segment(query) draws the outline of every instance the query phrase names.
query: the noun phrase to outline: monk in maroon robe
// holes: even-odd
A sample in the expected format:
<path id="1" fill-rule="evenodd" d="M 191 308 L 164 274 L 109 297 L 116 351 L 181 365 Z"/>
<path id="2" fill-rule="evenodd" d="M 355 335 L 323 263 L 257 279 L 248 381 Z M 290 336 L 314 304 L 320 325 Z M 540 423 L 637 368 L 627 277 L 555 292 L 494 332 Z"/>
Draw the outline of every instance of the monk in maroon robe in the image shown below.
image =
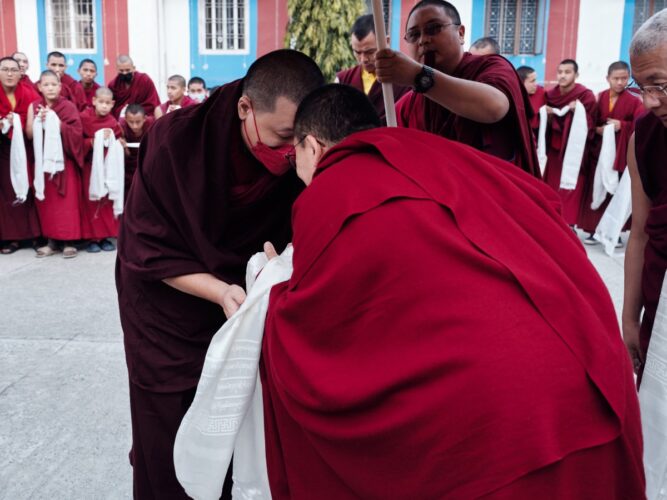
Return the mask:
<path id="1" fill-rule="evenodd" d="M 591 206 L 593 194 L 595 171 L 602 144 L 602 137 L 605 125 L 614 124 L 615 132 L 616 155 L 614 165 L 614 169 L 620 177 L 625 170 L 627 163 L 627 146 L 634 129 L 635 120 L 645 111 L 640 98 L 625 90 L 630 77 L 630 69 L 627 63 L 619 61 L 610 65 L 607 77 L 610 88 L 598 94 L 596 115 L 597 119 L 596 130 L 586 177 L 586 187 L 577 224 L 582 229 L 591 234 L 584 242 L 589 245 L 599 243 L 592 237 L 612 197 L 609 193 L 599 209 L 593 210 Z"/>
<path id="2" fill-rule="evenodd" d="M 106 196 L 101 200 L 91 202 L 89 192 L 95 135 L 99 130 L 105 129 L 105 137 L 114 136 L 120 139 L 122 132 L 117 120 L 110 114 L 113 107 L 113 97 L 111 91 L 107 88 L 99 88 L 93 101 L 94 107 L 85 110 L 81 115 L 83 130 L 83 155 L 81 215 L 82 238 L 90 241 L 86 250 L 90 253 L 96 253 L 101 250 L 112 251 L 116 247 L 107 239 L 118 237 L 118 221 L 113 212 L 113 202 Z"/>
<path id="3" fill-rule="evenodd" d="M 167 92 L 168 100 L 155 109 L 155 119 L 159 118 L 164 115 L 179 109 L 200 103 L 186 95 L 186 79 L 180 75 L 173 75 L 168 79 L 167 86 Z"/>
<path id="4" fill-rule="evenodd" d="M 535 138 L 537 138 L 539 130 L 539 121 L 540 123 L 539 111 L 542 106 L 546 104 L 544 88 L 537 83 L 537 73 L 533 68 L 526 66 L 517 67 L 517 72 L 526 90 L 533 114 L 530 124 L 532 130 Z"/>
<path id="5" fill-rule="evenodd" d="M 57 74 L 61 83 L 61 89 L 60 96 L 74 104 L 79 112 L 86 108 L 86 98 L 82 88 L 76 80 L 66 73 L 67 64 L 65 56 L 60 52 L 54 51 L 47 54 L 47 60 L 46 67 Z"/>
<path id="6" fill-rule="evenodd" d="M 150 77 L 146 74 L 137 71 L 131 58 L 126 55 L 120 55 L 116 62 L 118 74 L 108 85 L 114 95 L 115 104 L 112 113 L 115 118 L 119 119 L 124 108 L 130 104 L 141 104 L 144 108 L 148 116 L 152 116 L 156 107 L 160 105 L 159 97 L 154 84 Z"/>
<path id="7" fill-rule="evenodd" d="M 80 87 L 82 88 L 85 96 L 86 108 L 93 108 L 93 99 L 97 90 L 100 86 L 95 80 L 97 73 L 97 67 L 95 62 L 91 59 L 83 59 L 79 65 L 78 72 L 81 78 L 79 82 Z"/>
<path id="8" fill-rule="evenodd" d="M 369 14 L 359 17 L 355 22 L 351 31 L 351 48 L 358 63 L 355 67 L 337 72 L 337 82 L 351 86 L 365 93 L 374 106 L 383 123 L 386 123 L 386 114 L 381 83 L 377 81 L 375 73 L 375 55 L 377 51 L 377 44 L 373 16 Z M 398 100 L 408 91 L 408 87 L 393 85 L 394 100 Z"/>
<path id="9" fill-rule="evenodd" d="M 574 500 L 644 498 L 641 425 L 631 366 L 623 346 L 610 296 L 578 240 L 558 214 L 559 200 L 549 187 L 506 162 L 459 143 L 414 130 L 378 129 L 346 134 L 378 124 L 371 107 L 329 87 L 306 98 L 296 115 L 295 132 L 297 173 L 308 185 L 293 208 L 294 271 L 290 280 L 275 286 L 271 292 L 261 359 L 268 472 L 273 499 L 527 499 L 547 497 Z"/>
<path id="10" fill-rule="evenodd" d="M 459 13 L 451 3 L 440 0 L 422 0 L 413 7 L 408 17 L 405 39 L 408 43 L 411 58 L 392 50 L 380 51 L 376 57 L 376 73 L 380 81 L 414 86 L 415 90 L 405 95 L 396 105 L 399 125 L 428 131 L 466 144 L 513 163 L 533 175 L 540 177 L 535 144 L 529 122 L 532 113 L 525 89 L 512 65 L 500 55 L 476 56 L 463 51 L 465 27 L 461 25 Z"/>
<path id="11" fill-rule="evenodd" d="M 131 104 L 126 109 L 125 117 L 120 120 L 120 125 L 123 137 L 122 141 L 125 151 L 125 199 L 126 201 L 131 186 L 133 177 L 138 165 L 139 149 L 136 145 L 141 143 L 154 122 L 153 117 L 147 117 L 144 108 L 138 104 Z M 128 144 L 132 145 L 131 148 Z"/>
<path id="12" fill-rule="evenodd" d="M 44 199 L 36 202 L 43 236 L 49 240 L 47 245 L 36 250 L 38 257 L 50 256 L 62 249 L 64 258 L 75 257 L 78 253 L 72 242 L 81 239 L 81 209 L 80 205 L 83 134 L 80 116 L 74 104 L 60 96 L 61 83 L 54 71 L 47 70 L 42 73 L 38 84 L 42 98 L 32 104 L 28 112 L 26 132 L 29 138 L 33 139 L 33 124 L 35 120 L 43 120 L 48 112 L 55 112 L 60 120 L 60 129 L 64 159 L 64 171 L 51 176 L 45 174 L 44 185 Z"/>
<path id="13" fill-rule="evenodd" d="M 586 176 L 590 159 L 590 150 L 595 132 L 596 114 L 597 107 L 595 97 L 591 90 L 577 83 L 578 67 L 576 61 L 567 58 L 558 66 L 558 85 L 545 93 L 548 118 L 546 141 L 547 162 L 544 174 L 544 179 L 559 195 L 563 204 L 563 216 L 568 224 L 573 226 L 577 223 L 580 207 L 584 193 Z M 571 190 L 561 189 L 560 185 L 564 158 L 569 138 L 576 101 L 580 101 L 585 108 L 588 131 L 578 179 L 575 189 Z M 552 113 L 553 108 L 560 109 L 570 105 L 570 111 L 561 117 Z"/>
<path id="14" fill-rule="evenodd" d="M 20 52 L 16 51 L 12 56 L 19 64 L 21 75 L 20 79 L 19 84 L 29 86 L 36 92 L 35 85 L 31 80 L 26 71 L 29 69 L 29 61 L 25 53 Z"/>
<path id="15" fill-rule="evenodd" d="M 626 251 L 625 264 L 624 298 L 622 320 L 624 339 L 636 370 L 641 379 L 667 265 L 667 151 L 667 67 L 664 56 L 667 52 L 667 37 L 663 28 L 667 22 L 667 11 L 663 10 L 647 20 L 636 33 L 630 46 L 630 59 L 633 78 L 641 91 L 644 105 L 650 112 L 636 120 L 635 132 L 628 145 L 628 166 L 632 182 L 632 227 Z"/>
<path id="16" fill-rule="evenodd" d="M 11 142 L 15 134 L 24 132 L 15 131 L 12 126 L 7 133 L 0 135 L 0 244 L 0 253 L 9 254 L 15 252 L 19 247 L 19 241 L 40 237 L 40 228 L 34 201 L 33 193 L 29 191 L 25 201 L 17 204 L 17 197 L 11 182 L 10 171 L 10 154 Z M 0 95 L 0 120 L 7 120 L 12 123 L 14 114 L 19 114 L 21 121 L 22 129 L 25 130 L 29 105 L 38 98 L 37 94 L 29 87 L 20 84 L 20 73 L 18 62 L 11 58 L 7 57 L 0 59 L 0 81 L 2 88 Z"/>
<path id="17" fill-rule="evenodd" d="M 141 146 L 139 163 L 125 207 L 119 235 L 116 278 L 130 384 L 133 439 L 131 458 L 134 469 L 134 498 L 188 498 L 174 475 L 173 445 L 177 429 L 194 396 L 209 342 L 228 316 L 234 313 L 245 297 L 243 288 L 246 263 L 265 241 L 274 238 L 281 249 L 291 240 L 290 218 L 291 206 L 301 187 L 285 156 L 291 146 L 294 113 L 301 98 L 324 81 L 317 64 L 297 51 L 283 50 L 269 53 L 252 64 L 246 78 L 222 86 L 201 105 L 188 107 L 157 120 Z"/>

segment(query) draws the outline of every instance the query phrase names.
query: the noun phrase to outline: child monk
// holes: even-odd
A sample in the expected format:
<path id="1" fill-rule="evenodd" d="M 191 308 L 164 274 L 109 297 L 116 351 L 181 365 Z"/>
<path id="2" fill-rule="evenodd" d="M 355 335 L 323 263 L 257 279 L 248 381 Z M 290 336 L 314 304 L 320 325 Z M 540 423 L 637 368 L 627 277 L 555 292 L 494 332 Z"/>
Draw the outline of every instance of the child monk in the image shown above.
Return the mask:
<path id="1" fill-rule="evenodd" d="M 198 104 L 198 102 L 186 95 L 186 79 L 180 75 L 173 75 L 168 79 L 167 86 L 167 92 L 168 100 L 155 109 L 154 114 L 156 119 L 157 119 L 164 115 L 181 108 L 196 104 Z"/>
<path id="2" fill-rule="evenodd" d="M 82 196 L 82 209 L 81 214 L 82 238 L 90 240 L 86 250 L 90 253 L 97 253 L 101 251 L 115 251 L 115 246 L 108 238 L 117 238 L 118 228 L 118 221 L 113 212 L 113 204 L 106 195 L 101 200 L 91 201 L 90 196 L 90 184 L 96 132 L 103 129 L 105 141 L 114 135 L 116 139 L 122 135 L 120 126 L 111 113 L 114 105 L 113 95 L 110 89 L 106 87 L 100 87 L 93 98 L 93 108 L 86 109 L 81 115 L 83 130 L 84 143 L 83 147 L 84 153 Z"/>
<path id="3" fill-rule="evenodd" d="M 154 122 L 154 117 L 147 117 L 143 106 L 139 104 L 131 104 L 126 108 L 125 117 L 120 119 L 120 124 L 123 136 L 121 140 L 125 150 L 125 199 L 127 199 L 127 195 L 131 186 L 133 176 L 137 166 L 139 151 L 139 145 L 146 135 Z"/>
<path id="4" fill-rule="evenodd" d="M 56 73 L 47 69 L 40 76 L 37 85 L 41 94 L 41 99 L 34 102 L 28 110 L 26 134 L 33 142 L 35 153 L 35 193 L 43 237 L 48 238 L 48 244 L 37 249 L 37 257 L 48 257 L 62 250 L 64 258 L 76 257 L 77 251 L 72 242 L 81 239 L 80 203 L 82 152 L 82 128 L 80 116 L 75 105 L 60 95 L 62 86 Z"/>

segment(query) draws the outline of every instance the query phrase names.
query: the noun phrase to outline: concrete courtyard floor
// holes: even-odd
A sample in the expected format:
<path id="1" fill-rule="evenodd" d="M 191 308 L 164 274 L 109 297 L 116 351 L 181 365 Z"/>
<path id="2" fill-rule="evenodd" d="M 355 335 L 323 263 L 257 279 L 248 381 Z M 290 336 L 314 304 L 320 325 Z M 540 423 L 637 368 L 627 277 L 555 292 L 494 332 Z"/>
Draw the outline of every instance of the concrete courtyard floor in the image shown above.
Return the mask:
<path id="1" fill-rule="evenodd" d="M 131 470 L 127 457 L 131 442 L 128 384 L 114 282 L 115 252 L 96 254 L 81 252 L 77 258 L 65 261 L 60 255 L 36 260 L 33 250 L 25 249 L 9 256 L 0 256 L 0 499 L 128 499 L 132 497 Z M 622 302 L 623 276 L 623 254 L 618 252 L 612 259 L 606 256 L 599 245 L 587 249 L 590 258 L 607 284 L 619 315 Z"/>

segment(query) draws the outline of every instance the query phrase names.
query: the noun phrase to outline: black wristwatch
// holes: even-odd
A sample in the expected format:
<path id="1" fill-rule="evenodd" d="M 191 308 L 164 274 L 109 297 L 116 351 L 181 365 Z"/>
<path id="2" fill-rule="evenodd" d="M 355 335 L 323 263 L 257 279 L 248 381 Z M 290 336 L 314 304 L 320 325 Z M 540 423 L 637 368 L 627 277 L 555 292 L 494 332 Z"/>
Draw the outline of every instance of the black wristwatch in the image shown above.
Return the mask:
<path id="1" fill-rule="evenodd" d="M 416 75 L 414 82 L 414 91 L 418 93 L 424 93 L 431 89 L 434 85 L 434 73 L 433 69 L 423 64 L 421 71 Z"/>

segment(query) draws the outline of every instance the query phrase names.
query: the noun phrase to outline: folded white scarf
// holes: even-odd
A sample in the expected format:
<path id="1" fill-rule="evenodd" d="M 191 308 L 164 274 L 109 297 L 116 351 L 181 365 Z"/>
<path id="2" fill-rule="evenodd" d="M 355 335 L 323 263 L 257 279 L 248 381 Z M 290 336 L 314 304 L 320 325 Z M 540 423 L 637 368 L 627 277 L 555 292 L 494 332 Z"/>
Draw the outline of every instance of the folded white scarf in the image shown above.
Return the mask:
<path id="1" fill-rule="evenodd" d="M 290 278 L 292 271 L 292 247 L 288 246 L 282 255 L 268 262 L 265 253 L 257 254 L 249 261 L 246 278 L 248 295 L 241 307 L 222 327 L 212 339 L 207 352 L 201 377 L 194 400 L 181 424 L 176 437 L 174 449 L 174 461 L 176 476 L 188 495 L 197 500 L 218 500 L 232 455 L 234 459 L 233 468 L 234 474 L 233 499 L 271 500 L 266 463 L 261 382 L 258 376 L 258 367 L 270 290 L 276 284 Z M 262 273 L 254 280 L 260 269 Z"/>
<path id="2" fill-rule="evenodd" d="M 664 498 L 664 492 L 667 487 L 667 290 L 664 279 L 649 346 L 639 394 L 644 446 L 644 464 L 646 479 L 646 492 L 648 500 L 658 500 Z"/>
<path id="3" fill-rule="evenodd" d="M 614 195 L 618 187 L 619 181 L 618 173 L 614 169 L 614 164 L 616 157 L 616 151 L 615 132 L 613 124 L 608 124 L 604 128 L 601 148 L 594 176 L 593 193 L 591 208 L 596 211 L 605 200 L 607 193 Z"/>
<path id="4" fill-rule="evenodd" d="M 608 256 L 612 256 L 620 235 L 624 226 L 631 214 L 632 208 L 631 181 L 629 171 L 626 167 L 615 192 L 596 229 L 594 238 L 602 243 Z"/>
<path id="5" fill-rule="evenodd" d="M 26 201 L 29 188 L 29 183 L 27 161 L 27 157 L 21 121 L 20 117 L 17 113 L 13 113 L 13 117 L 11 122 L 6 118 L 2 120 L 2 133 L 7 134 L 12 127 L 13 132 L 10 149 L 10 176 L 12 187 L 15 193 L 17 203 L 22 203 Z"/>
<path id="6" fill-rule="evenodd" d="M 44 200 L 44 174 L 50 174 L 52 178 L 57 173 L 64 171 L 64 156 L 60 131 L 60 119 L 54 111 L 48 109 L 43 123 L 37 116 L 34 120 L 33 125 L 33 145 L 35 157 L 35 178 L 34 183 L 35 195 L 38 200 Z"/>
<path id="7" fill-rule="evenodd" d="M 576 187 L 588 133 L 588 126 L 585 108 L 581 102 L 577 99 L 564 156 L 563 161 L 560 183 L 560 189 L 574 190 Z M 538 158 L 542 172 L 546 167 L 547 162 L 546 147 L 546 108 L 544 105 L 540 110 L 540 126 L 538 134 Z M 561 117 L 570 111 L 570 107 L 566 106 L 560 109 L 553 107 L 553 114 Z"/>
<path id="8" fill-rule="evenodd" d="M 118 142 L 113 134 L 108 139 L 104 138 L 104 129 L 100 129 L 95 134 L 93 144 L 93 153 L 89 191 L 89 200 L 98 201 L 108 195 L 113 202 L 113 210 L 115 217 L 123 212 L 124 196 L 124 151 L 122 145 Z M 107 156 L 104 155 L 105 147 L 108 147 Z"/>

